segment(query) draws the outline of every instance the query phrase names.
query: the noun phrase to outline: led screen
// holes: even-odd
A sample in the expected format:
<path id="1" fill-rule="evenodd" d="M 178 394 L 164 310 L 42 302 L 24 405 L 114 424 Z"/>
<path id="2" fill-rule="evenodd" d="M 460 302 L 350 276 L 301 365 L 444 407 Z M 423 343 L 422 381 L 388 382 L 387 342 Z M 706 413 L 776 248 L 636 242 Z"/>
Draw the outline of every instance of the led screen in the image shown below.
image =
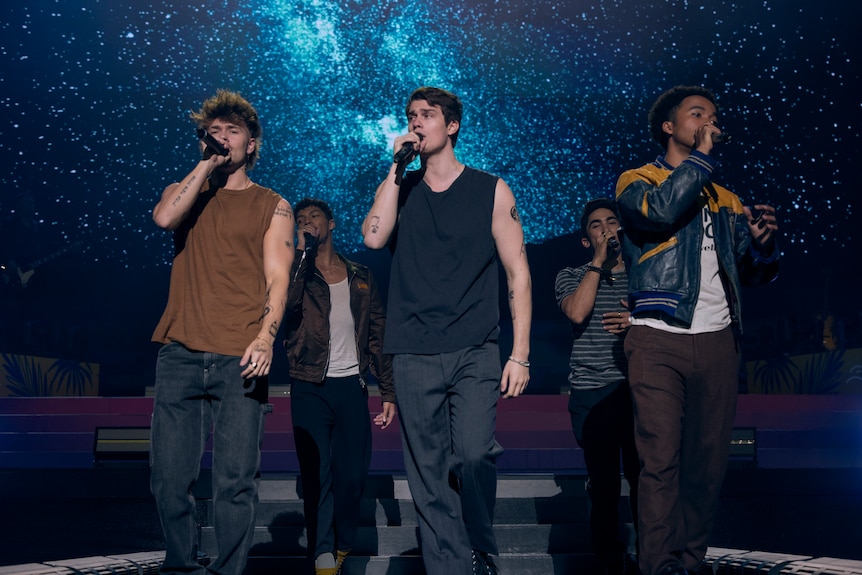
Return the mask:
<path id="1" fill-rule="evenodd" d="M 154 226 L 149 214 L 164 186 L 183 177 L 197 161 L 197 142 L 189 113 L 220 87 L 239 91 L 257 106 L 264 128 L 262 156 L 251 177 L 293 202 L 309 194 L 329 201 L 337 215 L 336 243 L 343 252 L 362 251 L 359 226 L 391 158 L 393 138 L 406 130 L 404 107 L 408 92 L 421 85 L 438 85 L 461 95 L 466 109 L 456 152 L 463 162 L 502 175 L 516 194 L 530 249 L 572 234 L 583 202 L 595 196 L 611 196 L 618 173 L 654 159 L 661 149 L 647 137 L 646 112 L 658 93 L 676 84 L 703 84 L 718 93 L 723 128 L 734 137 L 716 151 L 722 164 L 714 179 L 738 193 L 746 204 L 765 202 L 779 209 L 783 250 L 790 263 L 821 262 L 837 253 L 858 263 L 859 203 L 855 170 L 860 160 L 860 44 L 855 26 L 862 12 L 859 3 L 832 0 L 816 3 L 795 0 L 634 2 L 616 1 L 429 2 L 282 0 L 196 2 L 35 0 L 6 6 L 0 25 L 2 84 L 0 207 L 8 215 L 22 191 L 33 197 L 40 226 L 42 256 L 72 245 L 81 247 L 55 260 L 53 282 L 40 293 L 54 303 L 53 314 L 70 314 L 83 332 L 98 331 L 102 322 L 133 325 L 144 343 L 163 306 L 172 248 L 169 235 Z M 828 300 L 819 267 L 808 292 L 792 277 L 770 298 Z M 549 260 L 533 253 L 534 275 L 546 283 L 560 267 L 584 262 Z M 534 282 L 536 294 L 552 300 L 553 286 Z"/>

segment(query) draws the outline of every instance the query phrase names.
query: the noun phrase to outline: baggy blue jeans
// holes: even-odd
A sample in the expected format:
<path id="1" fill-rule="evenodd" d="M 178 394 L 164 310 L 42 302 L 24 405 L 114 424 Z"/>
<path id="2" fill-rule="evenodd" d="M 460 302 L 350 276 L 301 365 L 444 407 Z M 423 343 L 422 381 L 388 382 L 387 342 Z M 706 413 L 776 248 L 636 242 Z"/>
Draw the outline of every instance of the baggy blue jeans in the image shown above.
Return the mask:
<path id="1" fill-rule="evenodd" d="M 265 378 L 246 380 L 241 377 L 240 357 L 190 350 L 178 343 L 169 343 L 160 348 L 156 368 L 155 397 L 151 431 L 151 486 L 165 536 L 166 554 L 160 573 L 203 573 L 207 571 L 219 575 L 240 575 L 244 570 L 253 535 L 260 474 L 260 454 L 267 401 L 267 382 Z M 195 513 L 196 507 L 192 489 L 198 479 L 205 445 L 212 428 L 213 435 L 212 486 L 214 516 L 213 521 L 218 550 L 217 558 L 205 569 L 197 559 L 199 544 Z"/>

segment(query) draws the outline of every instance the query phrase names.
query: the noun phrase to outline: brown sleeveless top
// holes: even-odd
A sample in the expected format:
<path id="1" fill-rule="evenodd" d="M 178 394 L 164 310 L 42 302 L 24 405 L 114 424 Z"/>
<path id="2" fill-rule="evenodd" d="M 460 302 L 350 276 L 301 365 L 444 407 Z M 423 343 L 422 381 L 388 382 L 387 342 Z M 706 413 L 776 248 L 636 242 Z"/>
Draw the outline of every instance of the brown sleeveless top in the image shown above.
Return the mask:
<path id="1" fill-rule="evenodd" d="M 204 191 L 183 224 L 174 232 L 175 256 L 173 262 L 167 306 L 151 340 L 161 343 L 178 342 L 190 349 L 241 357 L 246 348 L 259 333 L 266 297 L 266 285 L 263 262 L 263 240 L 276 207 L 282 198 L 272 190 L 255 184 L 244 190 L 217 189 Z"/>

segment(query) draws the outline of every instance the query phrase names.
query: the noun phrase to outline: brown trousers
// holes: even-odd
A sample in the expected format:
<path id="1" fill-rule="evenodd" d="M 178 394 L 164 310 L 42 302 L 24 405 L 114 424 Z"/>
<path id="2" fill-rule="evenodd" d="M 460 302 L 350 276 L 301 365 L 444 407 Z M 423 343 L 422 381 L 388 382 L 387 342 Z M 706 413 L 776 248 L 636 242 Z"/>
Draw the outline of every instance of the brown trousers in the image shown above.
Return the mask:
<path id="1" fill-rule="evenodd" d="M 690 335 L 674 334 L 643 326 L 633 326 L 626 336 L 625 349 L 629 364 L 629 377 L 634 406 L 636 444 L 642 467 L 639 482 L 639 566 L 643 575 L 654 575 L 670 567 L 684 567 L 692 573 L 697 572 L 706 552 L 722 482 L 726 471 L 738 390 L 740 355 L 731 327 L 718 332 Z"/>

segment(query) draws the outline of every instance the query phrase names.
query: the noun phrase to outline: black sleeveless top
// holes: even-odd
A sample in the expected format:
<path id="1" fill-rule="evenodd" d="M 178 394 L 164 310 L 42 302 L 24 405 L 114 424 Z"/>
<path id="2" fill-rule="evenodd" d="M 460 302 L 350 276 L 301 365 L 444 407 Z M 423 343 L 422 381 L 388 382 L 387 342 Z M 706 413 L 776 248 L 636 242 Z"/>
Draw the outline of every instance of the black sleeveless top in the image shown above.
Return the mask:
<path id="1" fill-rule="evenodd" d="M 390 243 L 393 253 L 384 346 L 385 353 L 432 354 L 450 352 L 496 339 L 499 319 L 499 277 L 497 252 L 491 229 L 497 176 L 466 167 L 446 192 L 433 192 L 423 180 L 421 172 L 409 172 L 402 181 L 399 222 Z"/>

